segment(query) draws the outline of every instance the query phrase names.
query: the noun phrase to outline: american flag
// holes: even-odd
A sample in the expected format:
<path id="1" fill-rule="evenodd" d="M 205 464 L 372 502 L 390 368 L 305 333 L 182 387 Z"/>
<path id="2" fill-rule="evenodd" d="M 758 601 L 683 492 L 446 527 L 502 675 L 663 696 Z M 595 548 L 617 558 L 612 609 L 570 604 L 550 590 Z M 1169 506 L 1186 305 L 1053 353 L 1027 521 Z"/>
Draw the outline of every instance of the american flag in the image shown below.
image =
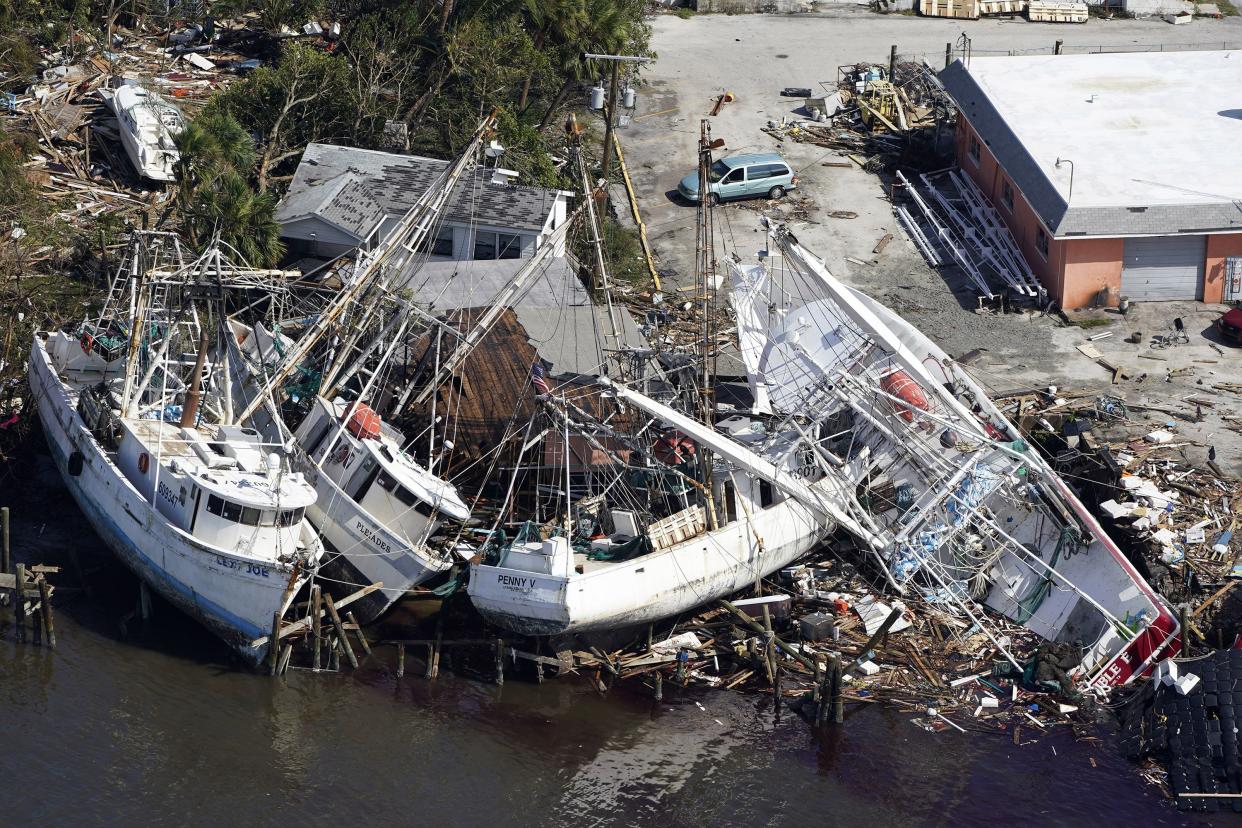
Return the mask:
<path id="1" fill-rule="evenodd" d="M 547 395 L 551 393 L 550 387 L 547 381 L 547 376 L 546 371 L 542 364 L 537 361 L 532 365 L 531 372 L 531 382 L 541 394 Z"/>

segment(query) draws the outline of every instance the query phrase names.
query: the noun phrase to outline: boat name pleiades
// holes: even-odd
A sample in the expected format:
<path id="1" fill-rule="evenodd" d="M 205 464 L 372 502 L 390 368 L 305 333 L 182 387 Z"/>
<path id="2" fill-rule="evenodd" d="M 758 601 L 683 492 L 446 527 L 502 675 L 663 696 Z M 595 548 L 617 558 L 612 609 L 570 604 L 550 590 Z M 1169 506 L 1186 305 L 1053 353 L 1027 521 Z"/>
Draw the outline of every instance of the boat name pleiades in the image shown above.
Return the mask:
<path id="1" fill-rule="evenodd" d="M 388 554 L 392 554 L 393 551 L 391 545 L 385 541 L 370 527 L 366 525 L 360 520 L 355 519 L 355 529 L 364 536 L 369 541 Z"/>

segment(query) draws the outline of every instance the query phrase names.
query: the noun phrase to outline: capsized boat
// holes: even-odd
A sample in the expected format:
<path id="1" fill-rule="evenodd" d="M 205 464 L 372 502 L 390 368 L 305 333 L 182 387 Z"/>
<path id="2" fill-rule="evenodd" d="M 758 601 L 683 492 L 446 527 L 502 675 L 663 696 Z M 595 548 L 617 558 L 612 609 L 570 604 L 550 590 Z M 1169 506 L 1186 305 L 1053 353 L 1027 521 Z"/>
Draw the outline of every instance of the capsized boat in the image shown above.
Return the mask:
<path id="1" fill-rule="evenodd" d="M 291 467 L 279 446 L 264 444 L 256 432 L 215 416 L 218 400 L 198 387 L 204 376 L 216 388 L 221 366 L 208 358 L 207 341 L 183 315 L 175 322 L 150 300 L 154 279 L 146 278 L 130 306 L 137 309 L 138 322 L 130 323 L 124 308 L 105 321 L 83 326 L 78 332 L 44 331 L 35 334 L 29 361 L 29 381 L 49 447 L 67 488 L 97 533 L 122 562 L 165 599 L 215 633 L 252 665 L 264 657 L 266 647 L 251 644 L 271 631 L 274 613 L 283 614 L 314 570 L 323 548 L 304 514 L 316 501 L 315 489 Z M 186 362 L 172 345 L 183 339 L 180 328 L 188 328 L 189 339 L 201 343 L 197 357 Z"/>
<path id="2" fill-rule="evenodd" d="M 157 94 L 134 82 L 127 82 L 109 93 L 105 90 L 104 98 L 117 117 L 122 144 L 135 170 L 140 176 L 153 180 L 166 182 L 175 180 L 175 166 L 180 157 L 174 139 L 185 127 L 185 118 L 178 108 Z"/>
<path id="3" fill-rule="evenodd" d="M 784 228 L 774 231 L 768 266 L 731 263 L 741 348 L 758 404 L 786 422 L 797 421 L 819 437 L 814 446 L 818 463 L 857 486 L 849 511 L 866 530 L 861 536 L 895 591 L 913 590 L 973 619 L 1006 652 L 980 606 L 1025 626 L 1048 640 L 1077 644 L 1083 657 L 1079 680 L 1083 685 L 1104 688 L 1125 683 L 1177 649 L 1175 616 L 1064 482 L 1005 417 L 963 367 L 896 313 L 840 282 Z"/>

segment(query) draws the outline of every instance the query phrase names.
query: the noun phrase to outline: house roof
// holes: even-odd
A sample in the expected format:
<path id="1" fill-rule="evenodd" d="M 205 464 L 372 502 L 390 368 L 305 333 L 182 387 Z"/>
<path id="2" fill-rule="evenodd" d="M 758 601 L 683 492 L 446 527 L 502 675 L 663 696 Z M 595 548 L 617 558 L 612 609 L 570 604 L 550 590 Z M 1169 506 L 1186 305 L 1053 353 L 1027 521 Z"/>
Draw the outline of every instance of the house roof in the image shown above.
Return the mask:
<path id="1" fill-rule="evenodd" d="M 322 197 L 303 200 L 303 195 L 342 175 L 351 174 L 363 183 L 381 209 L 389 216 L 402 216 L 450 165 L 449 161 L 318 143 L 311 143 L 305 150 L 278 216 L 282 222 L 281 213 L 291 212 L 287 204 L 329 204 Z M 491 182 L 489 171 L 477 170 L 462 177 L 447 203 L 443 218 L 452 223 L 473 224 L 538 232 L 543 229 L 560 193 L 555 190 Z M 343 192 L 333 198 L 346 199 Z M 313 211 L 322 216 L 321 208 Z"/>
<path id="2" fill-rule="evenodd" d="M 1242 51 L 1198 51 L 971 58 L 969 67 L 957 60 L 939 78 L 962 112 L 1054 236 L 1122 236 L 1206 232 L 1242 232 L 1242 165 L 1228 162 L 1228 149 L 1242 145 L 1242 101 L 1235 91 L 1242 88 Z"/>
<path id="3" fill-rule="evenodd" d="M 426 261 L 413 263 L 393 281 L 396 288 L 410 290 L 415 303 L 434 311 L 491 305 L 494 298 L 530 260 L 524 259 L 502 259 L 497 260 Z M 564 304 L 583 305 L 590 303 L 590 297 L 574 272 L 569 260 L 563 257 L 549 258 L 515 304 L 537 307 L 559 307 Z"/>
<path id="4" fill-rule="evenodd" d="M 275 219 L 282 224 L 313 216 L 321 218 L 353 236 L 360 242 L 383 220 L 385 213 L 370 189 L 360 176 L 351 172 L 343 172 L 329 178 L 316 181 L 297 191 L 291 191 L 276 209 Z"/>

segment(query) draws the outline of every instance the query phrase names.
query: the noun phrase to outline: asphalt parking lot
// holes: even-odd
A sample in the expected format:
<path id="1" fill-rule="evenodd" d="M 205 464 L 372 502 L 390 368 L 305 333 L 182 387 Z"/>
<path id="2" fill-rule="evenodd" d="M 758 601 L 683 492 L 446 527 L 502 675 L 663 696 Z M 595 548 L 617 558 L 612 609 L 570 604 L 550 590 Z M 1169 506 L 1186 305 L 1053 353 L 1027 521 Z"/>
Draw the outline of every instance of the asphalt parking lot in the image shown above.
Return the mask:
<path id="1" fill-rule="evenodd" d="M 644 69 L 638 109 L 619 134 L 666 287 L 675 290 L 693 282 L 695 210 L 674 192 L 681 177 L 694 170 L 701 119 L 708 118 L 713 136 L 726 142 L 721 154 L 779 151 L 800 177 L 799 192 L 776 207 L 804 245 L 823 258 L 833 274 L 891 306 L 954 354 L 982 351 L 972 368 L 996 390 L 1054 385 L 1118 394 L 1132 402 L 1194 412 L 1185 396 L 1219 398 L 1220 404 L 1196 424 L 1177 420 L 1192 458 L 1214 443 L 1223 466 L 1242 472 L 1242 435 L 1223 427 L 1219 413 L 1241 414 L 1238 397 L 1211 389 L 1212 383 L 1242 377 L 1242 350 L 1210 341 L 1210 323 L 1224 308 L 1192 302 L 1136 305 L 1126 318 L 1110 313 L 1111 326 L 1088 329 L 1061 325 L 1042 315 L 979 315 L 964 279 L 930 269 L 896 222 L 880 178 L 855 167 L 822 166 L 825 161 L 839 161 L 835 151 L 809 144 L 781 143 L 761 130 L 770 121 L 802 119 L 801 100 L 781 97 L 783 87 L 825 88 L 836 84 L 837 66 L 862 61 L 885 62 L 894 43 L 904 58 L 924 57 L 935 67 L 943 66 L 945 45 L 967 34 L 974 55 L 1050 50 L 1055 40 L 1064 40 L 1066 51 L 1127 48 L 1242 48 L 1242 18 L 1200 19 L 1176 27 L 1158 20 L 1092 20 L 1080 25 L 1034 24 L 1019 20 L 958 21 L 899 15 L 881 16 L 847 6 L 822 15 L 699 15 L 686 20 L 663 14 L 653 20 L 656 62 Z M 766 244 L 759 220 L 766 201 L 725 203 L 716 213 L 720 251 L 749 259 Z M 1162 353 L 1164 361 L 1142 358 L 1149 335 L 1172 327 L 1174 317 L 1184 318 L 1192 343 Z M 1087 336 L 1109 330 L 1115 335 L 1096 344 L 1103 354 L 1132 378 L 1113 384 L 1109 372 L 1075 349 Z M 728 90 L 737 98 L 714 117 L 707 117 L 715 97 Z M 887 232 L 895 236 L 879 255 L 872 251 Z M 1145 332 L 1142 344 L 1124 342 L 1133 331 Z M 831 211 L 855 212 L 856 219 L 831 218 Z M 1162 425 L 1170 416 L 1155 413 L 1151 428 Z M 1168 379 L 1168 370 L 1185 369 Z"/>

